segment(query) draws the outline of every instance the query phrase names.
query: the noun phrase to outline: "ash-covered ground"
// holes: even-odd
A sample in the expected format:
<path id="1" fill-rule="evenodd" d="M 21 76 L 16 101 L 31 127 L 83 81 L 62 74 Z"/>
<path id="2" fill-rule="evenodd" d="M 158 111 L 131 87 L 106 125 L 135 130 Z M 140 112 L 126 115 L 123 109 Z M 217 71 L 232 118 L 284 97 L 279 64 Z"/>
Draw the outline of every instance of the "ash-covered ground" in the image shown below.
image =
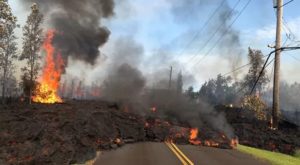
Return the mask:
<path id="1" fill-rule="evenodd" d="M 186 122 L 179 123 L 161 119 L 155 112 L 143 116 L 131 113 L 129 109 L 116 103 L 103 101 L 83 101 L 73 100 L 60 104 L 37 104 L 29 105 L 25 103 L 18 103 L 10 104 L 1 107 L 0 116 L 0 164 L 65 164 L 82 163 L 95 157 L 97 150 L 104 150 L 115 149 L 127 143 L 147 141 L 159 141 L 172 140 L 177 143 L 189 144 L 189 131 L 191 126 Z M 300 147 L 299 141 L 300 135 L 299 130 L 296 126 L 289 123 L 281 123 L 279 130 L 274 131 L 269 129 L 266 123 L 262 123 L 246 115 L 241 109 L 218 107 L 214 111 L 221 111 L 226 114 L 228 120 L 234 129 L 234 133 L 239 139 L 240 143 L 261 148 L 292 154 L 298 146 Z M 199 129 L 198 137 L 200 145 L 209 145 L 221 148 L 231 148 L 230 143 L 230 139 L 226 138 L 223 133 L 213 128 L 207 124 L 203 123 Z M 218 142 L 218 146 L 213 144 Z M 207 144 L 208 140 L 212 143 Z"/>

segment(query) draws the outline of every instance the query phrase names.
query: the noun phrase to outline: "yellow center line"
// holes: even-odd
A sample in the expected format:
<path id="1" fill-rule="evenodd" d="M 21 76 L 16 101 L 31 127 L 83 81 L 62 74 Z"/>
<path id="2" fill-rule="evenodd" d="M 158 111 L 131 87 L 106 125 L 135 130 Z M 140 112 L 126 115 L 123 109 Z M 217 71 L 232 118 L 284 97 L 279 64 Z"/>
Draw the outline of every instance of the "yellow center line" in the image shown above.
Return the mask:
<path id="1" fill-rule="evenodd" d="M 170 142 L 165 142 L 165 143 L 170 149 L 177 157 L 182 163 L 184 165 L 194 165 L 194 163 L 186 157 L 187 156 L 183 154 L 180 150 L 174 143 Z"/>
<path id="2" fill-rule="evenodd" d="M 177 157 L 181 162 L 183 165 L 188 165 L 185 161 L 176 151 L 171 145 L 171 144 L 168 143 L 170 142 L 165 142 L 165 143 L 168 147 Z"/>
<path id="3" fill-rule="evenodd" d="M 188 165 L 194 165 L 194 163 L 189 159 L 187 157 L 175 144 L 171 142 L 171 144 L 178 153 L 190 164 Z"/>

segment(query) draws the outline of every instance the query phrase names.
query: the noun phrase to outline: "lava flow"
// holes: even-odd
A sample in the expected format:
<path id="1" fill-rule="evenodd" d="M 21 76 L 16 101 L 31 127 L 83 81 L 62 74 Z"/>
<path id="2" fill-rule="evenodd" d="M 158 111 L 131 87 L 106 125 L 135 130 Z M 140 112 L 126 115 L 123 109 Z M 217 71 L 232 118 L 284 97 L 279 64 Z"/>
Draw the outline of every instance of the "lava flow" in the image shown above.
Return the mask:
<path id="1" fill-rule="evenodd" d="M 197 139 L 198 133 L 198 128 L 191 128 L 190 130 L 190 134 L 189 141 L 190 143 L 196 145 L 200 145 L 201 143 L 201 141 Z"/>
<path id="2" fill-rule="evenodd" d="M 43 103 L 53 104 L 54 103 L 61 103 L 62 99 L 58 96 L 58 92 L 62 70 L 64 63 L 62 59 L 60 54 L 56 52 L 54 46 L 52 45 L 52 41 L 55 34 L 55 30 L 48 30 L 46 38 L 43 44 L 43 48 L 45 49 L 46 53 L 45 63 L 43 69 L 41 77 L 39 79 L 39 83 L 36 88 L 34 92 L 34 97 L 33 95 L 32 99 L 34 102 Z"/>

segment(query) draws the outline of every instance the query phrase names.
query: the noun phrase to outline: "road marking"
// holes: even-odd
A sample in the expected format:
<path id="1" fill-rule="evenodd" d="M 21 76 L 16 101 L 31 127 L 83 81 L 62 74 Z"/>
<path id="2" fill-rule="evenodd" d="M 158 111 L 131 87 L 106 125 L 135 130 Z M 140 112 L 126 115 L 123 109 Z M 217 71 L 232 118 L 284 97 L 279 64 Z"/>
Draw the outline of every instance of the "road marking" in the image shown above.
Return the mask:
<path id="1" fill-rule="evenodd" d="M 186 157 L 186 155 L 181 151 L 180 150 L 174 143 L 170 142 L 165 142 L 165 143 L 170 149 L 177 157 L 182 163 L 184 165 L 194 165 L 194 163 Z"/>
<path id="2" fill-rule="evenodd" d="M 175 144 L 171 142 L 171 144 L 180 155 L 191 165 L 194 165 L 194 163 L 189 159 L 187 157 Z"/>
<path id="3" fill-rule="evenodd" d="M 183 165 L 188 165 L 185 161 L 179 154 L 179 152 L 178 154 L 174 148 L 173 148 L 169 142 L 165 142 L 165 143 L 168 147 L 177 157 L 179 159 Z"/>

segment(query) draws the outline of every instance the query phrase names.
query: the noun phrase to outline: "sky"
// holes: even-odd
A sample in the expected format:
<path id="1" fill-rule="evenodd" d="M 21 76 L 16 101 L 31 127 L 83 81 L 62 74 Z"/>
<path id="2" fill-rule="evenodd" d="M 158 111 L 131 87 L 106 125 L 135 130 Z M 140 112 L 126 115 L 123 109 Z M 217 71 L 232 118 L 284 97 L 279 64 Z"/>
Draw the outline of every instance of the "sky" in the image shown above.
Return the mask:
<path id="1" fill-rule="evenodd" d="M 189 81 L 190 85 L 198 86 L 210 78 L 214 78 L 219 74 L 223 74 L 247 63 L 247 55 L 248 47 L 262 50 L 263 54 L 267 54 L 273 50 L 267 47 L 268 44 L 273 45 L 275 40 L 275 31 L 276 19 L 272 0 L 252 0 L 234 23 L 231 29 L 239 38 L 238 48 L 239 56 L 224 55 L 228 50 L 224 47 L 218 45 L 208 53 L 222 34 L 218 32 L 205 47 L 205 42 L 212 36 L 215 30 L 220 24 L 222 14 L 217 14 L 213 17 L 208 25 L 204 27 L 205 23 L 213 12 L 222 2 L 221 0 L 131 0 L 127 2 L 120 0 L 116 0 L 115 15 L 109 19 L 102 20 L 102 25 L 107 26 L 111 33 L 110 39 L 100 50 L 109 57 L 113 54 L 116 47 L 116 43 L 122 38 L 127 38 L 128 42 L 132 42 L 143 49 L 143 60 L 137 66 L 150 74 L 154 72 L 158 68 L 165 71 L 166 77 L 168 74 L 168 69 L 172 65 L 175 73 L 181 71 L 185 74 L 190 75 L 194 75 L 193 81 Z M 284 43 L 287 34 L 293 33 L 293 40 L 300 40 L 300 15 L 299 11 L 300 5 L 300 0 L 295 0 L 284 6 L 284 21 L 286 25 L 282 35 Z M 300 51 L 282 52 L 282 63 L 281 67 L 282 79 L 290 83 L 297 81 L 300 82 Z M 95 66 L 87 66 L 78 62 L 73 62 L 77 65 L 70 66 L 67 70 L 67 74 L 77 74 L 78 70 L 78 65 L 83 65 L 84 69 L 80 69 L 81 75 L 86 75 L 85 81 L 91 82 L 94 77 L 103 78 L 104 73 L 102 63 Z M 29 12 L 30 7 L 19 3 L 23 0 L 9 0 L 10 4 L 22 27 Z M 228 0 L 228 8 L 234 8 L 235 4 L 238 4 L 235 8 L 232 18 L 227 21 L 227 26 L 231 24 L 235 18 L 246 4 L 249 0 Z M 293 46 L 298 44 L 287 39 L 286 45 Z M 268 68 L 269 75 L 271 75 L 272 69 L 272 64 Z M 18 28 L 17 34 L 19 37 L 23 33 Z M 234 67 L 232 63 L 237 57 L 241 58 L 235 62 Z M 221 11 L 227 6 L 223 5 L 217 12 Z M 244 74 L 247 69 L 241 70 Z M 21 36 L 19 41 L 21 46 Z"/>

